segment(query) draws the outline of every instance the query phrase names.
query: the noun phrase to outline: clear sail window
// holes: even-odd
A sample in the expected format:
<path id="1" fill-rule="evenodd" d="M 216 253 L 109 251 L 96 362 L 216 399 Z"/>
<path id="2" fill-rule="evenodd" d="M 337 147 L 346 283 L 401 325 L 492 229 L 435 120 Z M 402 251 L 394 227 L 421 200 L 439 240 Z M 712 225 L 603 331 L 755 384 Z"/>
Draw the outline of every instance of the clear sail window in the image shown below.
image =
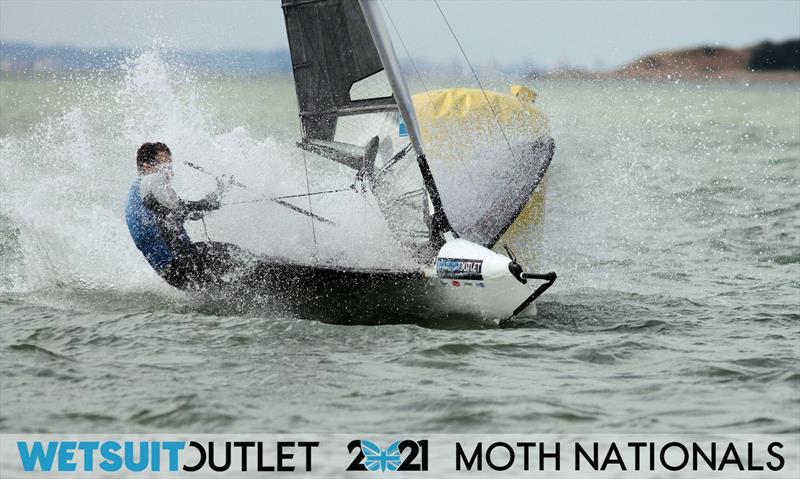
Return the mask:
<path id="1" fill-rule="evenodd" d="M 352 84 L 349 93 L 351 101 L 362 100 L 377 98 L 383 98 L 392 96 L 392 91 L 385 70 L 381 70 Z"/>

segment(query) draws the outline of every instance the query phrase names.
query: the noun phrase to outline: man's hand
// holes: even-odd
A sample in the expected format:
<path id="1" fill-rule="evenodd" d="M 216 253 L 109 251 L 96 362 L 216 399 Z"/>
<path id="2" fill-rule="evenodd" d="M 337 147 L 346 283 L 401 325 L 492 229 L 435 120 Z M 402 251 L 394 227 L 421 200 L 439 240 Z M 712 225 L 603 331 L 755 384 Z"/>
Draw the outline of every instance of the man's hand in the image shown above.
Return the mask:
<path id="1" fill-rule="evenodd" d="M 196 220 L 202 218 L 205 213 L 220 209 L 222 205 L 222 196 L 233 187 L 237 183 L 232 176 L 227 175 L 223 175 L 216 178 L 217 188 L 216 190 L 206 195 L 202 200 L 196 201 L 191 201 L 184 203 L 184 207 L 187 213 L 187 219 L 192 220 Z"/>
<path id="2" fill-rule="evenodd" d="M 229 175 L 223 175 L 216 178 L 217 188 L 217 193 L 219 197 L 231 190 L 236 182 L 233 176 Z"/>
<path id="3" fill-rule="evenodd" d="M 202 201 L 207 205 L 206 210 L 209 211 L 220 209 L 221 205 L 221 193 L 217 192 L 212 192 L 207 195 Z"/>

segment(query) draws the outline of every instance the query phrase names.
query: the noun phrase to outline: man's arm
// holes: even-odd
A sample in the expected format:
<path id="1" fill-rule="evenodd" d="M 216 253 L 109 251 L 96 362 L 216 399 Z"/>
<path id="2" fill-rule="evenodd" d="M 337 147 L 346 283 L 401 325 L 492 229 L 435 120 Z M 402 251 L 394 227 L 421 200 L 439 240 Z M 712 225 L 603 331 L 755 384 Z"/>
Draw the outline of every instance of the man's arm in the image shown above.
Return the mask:
<path id="1" fill-rule="evenodd" d="M 184 202 L 184 206 L 188 214 L 194 213 L 207 212 L 216 210 L 221 207 L 219 196 L 215 193 L 211 193 L 202 199 L 197 201 L 190 201 Z"/>
<path id="2" fill-rule="evenodd" d="M 203 200 L 187 202 L 185 204 L 190 213 L 195 213 L 194 216 L 198 216 L 198 213 L 216 210 L 221 207 L 221 199 L 224 194 L 231 189 L 235 182 L 234 177 L 224 175 L 216 179 L 217 185 L 216 191 L 209 193 Z M 190 219 L 200 219 L 191 215 L 190 215 Z"/>
<path id="3" fill-rule="evenodd" d="M 177 194 L 172 187 L 166 173 L 162 172 L 157 172 L 143 177 L 141 184 L 141 193 L 143 198 L 150 196 L 159 206 L 170 211 L 174 215 L 184 217 L 188 216 L 192 219 L 199 219 L 203 213 L 219 209 L 221 205 L 218 192 L 212 192 L 202 199 L 197 201 L 189 201 L 185 202 L 179 198 Z"/>

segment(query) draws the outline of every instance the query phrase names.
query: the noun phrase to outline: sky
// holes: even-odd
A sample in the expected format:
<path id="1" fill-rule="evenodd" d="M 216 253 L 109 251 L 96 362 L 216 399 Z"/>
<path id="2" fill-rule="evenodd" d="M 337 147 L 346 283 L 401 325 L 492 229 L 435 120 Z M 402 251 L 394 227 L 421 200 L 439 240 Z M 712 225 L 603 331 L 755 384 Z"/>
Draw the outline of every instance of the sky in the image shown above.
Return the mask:
<path id="1" fill-rule="evenodd" d="M 590 68 L 610 68 L 619 66 L 649 53 L 704 44 L 739 47 L 765 40 L 778 41 L 800 36 L 800 0 L 643 1 L 438 0 L 471 61 L 476 63 L 535 64 L 546 67 L 571 66 Z M 190 1 L 186 0 L 0 0 L 0 41 L 86 47 L 147 47 L 155 42 L 181 50 L 218 50 L 239 49 L 267 51 L 286 47 L 286 34 L 279 0 Z M 404 41 L 415 60 L 452 61 L 461 57 L 458 48 L 432 0 L 383 0 Z"/>

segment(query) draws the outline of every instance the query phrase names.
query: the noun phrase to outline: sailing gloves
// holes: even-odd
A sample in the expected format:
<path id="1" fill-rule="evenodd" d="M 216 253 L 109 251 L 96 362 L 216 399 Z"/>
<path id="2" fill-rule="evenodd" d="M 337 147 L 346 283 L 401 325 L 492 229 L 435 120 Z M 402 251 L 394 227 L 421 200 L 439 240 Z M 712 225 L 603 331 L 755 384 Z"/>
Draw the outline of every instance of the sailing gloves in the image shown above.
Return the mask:
<path id="1" fill-rule="evenodd" d="M 217 187 L 215 191 L 208 194 L 204 199 L 214 211 L 222 206 L 221 202 L 224 195 L 231 190 L 233 186 L 236 182 L 233 176 L 227 175 L 223 175 L 216 178 Z"/>

